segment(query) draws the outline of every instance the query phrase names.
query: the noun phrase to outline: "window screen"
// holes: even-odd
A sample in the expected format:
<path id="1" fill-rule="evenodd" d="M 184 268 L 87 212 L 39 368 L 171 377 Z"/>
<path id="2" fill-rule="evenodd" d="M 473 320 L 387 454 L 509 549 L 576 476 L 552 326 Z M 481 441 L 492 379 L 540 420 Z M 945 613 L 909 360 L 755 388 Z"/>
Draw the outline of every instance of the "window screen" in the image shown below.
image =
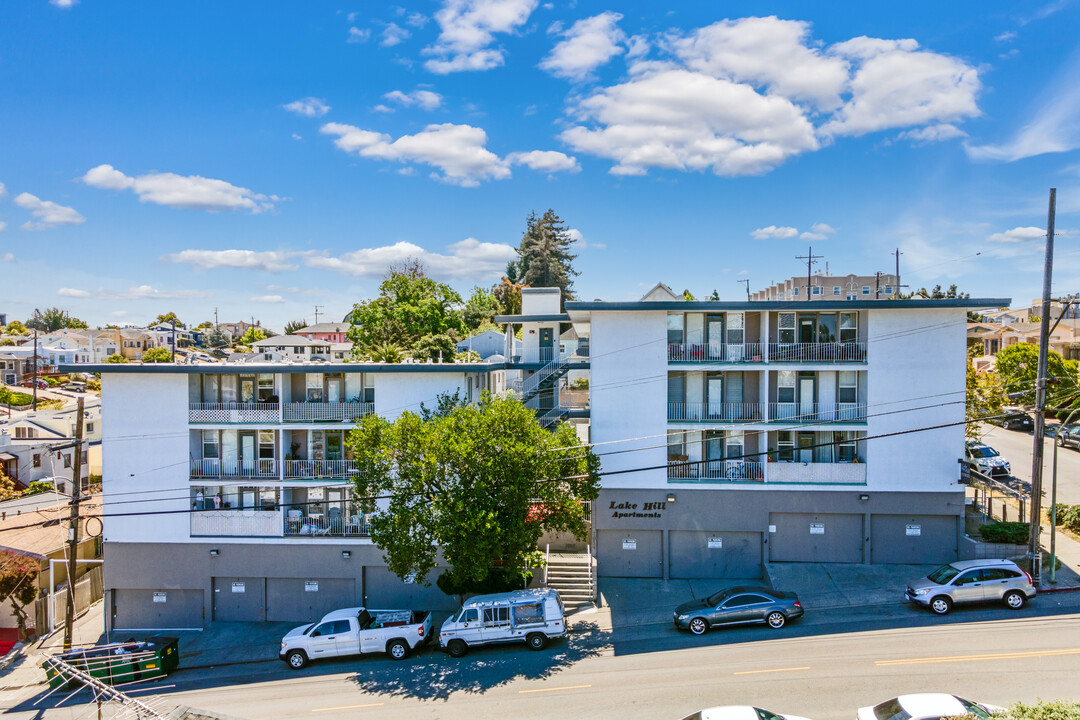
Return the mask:
<path id="1" fill-rule="evenodd" d="M 795 343 L 795 338 L 796 318 L 795 313 L 782 312 L 778 314 L 778 341 L 781 343 Z"/>
<path id="2" fill-rule="evenodd" d="M 795 371 L 787 370 L 777 371 L 777 401 L 783 403 L 788 403 L 795 402 L 796 376 Z"/>

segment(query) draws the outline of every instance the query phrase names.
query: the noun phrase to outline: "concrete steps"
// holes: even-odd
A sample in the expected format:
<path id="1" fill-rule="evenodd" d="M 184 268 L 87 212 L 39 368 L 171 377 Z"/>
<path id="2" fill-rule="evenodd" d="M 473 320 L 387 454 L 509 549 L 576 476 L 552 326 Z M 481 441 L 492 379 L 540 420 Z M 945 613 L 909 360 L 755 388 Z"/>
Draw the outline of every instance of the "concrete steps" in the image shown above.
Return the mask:
<path id="1" fill-rule="evenodd" d="M 595 603 L 596 596 L 595 569 L 592 558 L 588 553 L 579 554 L 551 554 L 548 560 L 547 573 L 547 586 L 558 591 L 566 609 L 571 610 Z"/>

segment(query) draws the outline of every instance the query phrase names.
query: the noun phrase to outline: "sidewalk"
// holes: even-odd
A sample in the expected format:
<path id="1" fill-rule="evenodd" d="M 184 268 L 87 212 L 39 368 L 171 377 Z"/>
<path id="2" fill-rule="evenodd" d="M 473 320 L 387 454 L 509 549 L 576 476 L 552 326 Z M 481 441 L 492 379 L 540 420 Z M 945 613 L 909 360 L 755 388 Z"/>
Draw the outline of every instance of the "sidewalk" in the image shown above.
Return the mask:
<path id="1" fill-rule="evenodd" d="M 1071 587 L 1080 589 L 1080 543 L 1061 532 L 1060 527 L 1056 533 L 1056 557 L 1061 562 L 1061 566 L 1056 573 L 1055 584 L 1049 584 L 1050 569 L 1048 560 L 1044 565 L 1039 591 L 1052 591 Z M 1042 545 L 1048 552 L 1051 544 L 1048 522 L 1042 529 L 1041 541 Z"/>

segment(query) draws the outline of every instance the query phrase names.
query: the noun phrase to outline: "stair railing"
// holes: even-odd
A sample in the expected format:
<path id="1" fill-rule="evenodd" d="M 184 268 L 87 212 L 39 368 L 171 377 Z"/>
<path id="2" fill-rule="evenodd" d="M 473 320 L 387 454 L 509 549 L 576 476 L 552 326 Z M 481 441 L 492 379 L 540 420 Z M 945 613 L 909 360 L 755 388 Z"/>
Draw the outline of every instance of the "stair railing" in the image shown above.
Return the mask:
<path id="1" fill-rule="evenodd" d="M 550 561 L 550 544 L 546 545 L 545 553 L 544 576 L 543 583 L 545 587 L 548 585 L 548 569 Z"/>

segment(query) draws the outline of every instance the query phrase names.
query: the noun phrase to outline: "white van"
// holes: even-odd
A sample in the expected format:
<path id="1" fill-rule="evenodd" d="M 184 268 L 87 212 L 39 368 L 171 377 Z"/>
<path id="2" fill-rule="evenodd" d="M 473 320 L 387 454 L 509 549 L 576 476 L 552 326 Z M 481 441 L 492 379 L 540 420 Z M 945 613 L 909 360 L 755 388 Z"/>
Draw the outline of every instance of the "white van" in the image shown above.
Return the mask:
<path id="1" fill-rule="evenodd" d="M 566 632 L 564 605 L 555 589 L 542 588 L 476 596 L 466 601 L 461 609 L 444 622 L 440 630 L 439 645 L 455 658 L 465 655 L 470 647 L 495 643 L 524 642 L 533 650 L 540 650 L 545 647 L 549 638 L 565 636 Z"/>

